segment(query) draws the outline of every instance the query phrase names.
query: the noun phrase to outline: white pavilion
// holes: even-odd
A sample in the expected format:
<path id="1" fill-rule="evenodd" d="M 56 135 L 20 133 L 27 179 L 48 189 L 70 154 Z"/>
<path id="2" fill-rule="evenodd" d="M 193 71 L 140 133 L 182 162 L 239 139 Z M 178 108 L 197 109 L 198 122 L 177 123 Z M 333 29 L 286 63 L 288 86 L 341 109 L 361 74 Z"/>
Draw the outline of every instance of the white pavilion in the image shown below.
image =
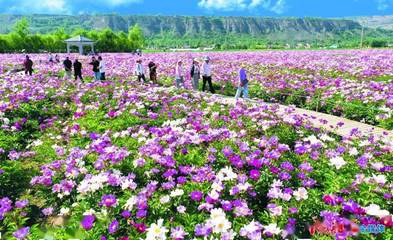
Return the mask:
<path id="1" fill-rule="evenodd" d="M 83 47 L 86 46 L 90 46 L 91 48 L 91 50 L 94 54 L 94 47 L 95 41 L 92 40 L 88 38 L 79 35 L 74 37 L 73 37 L 64 41 L 67 45 L 67 53 L 70 53 L 70 50 L 71 46 L 77 46 L 79 49 L 79 54 L 83 55 Z"/>

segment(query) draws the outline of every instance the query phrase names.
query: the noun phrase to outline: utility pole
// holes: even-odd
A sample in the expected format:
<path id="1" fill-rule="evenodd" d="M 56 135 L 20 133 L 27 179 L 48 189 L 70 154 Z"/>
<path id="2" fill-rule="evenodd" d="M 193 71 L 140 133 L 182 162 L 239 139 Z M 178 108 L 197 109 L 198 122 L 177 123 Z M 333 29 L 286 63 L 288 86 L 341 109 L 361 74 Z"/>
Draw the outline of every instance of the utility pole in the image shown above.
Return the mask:
<path id="1" fill-rule="evenodd" d="M 360 43 L 360 48 L 363 48 L 364 32 L 364 25 L 362 24 L 361 38 Z"/>

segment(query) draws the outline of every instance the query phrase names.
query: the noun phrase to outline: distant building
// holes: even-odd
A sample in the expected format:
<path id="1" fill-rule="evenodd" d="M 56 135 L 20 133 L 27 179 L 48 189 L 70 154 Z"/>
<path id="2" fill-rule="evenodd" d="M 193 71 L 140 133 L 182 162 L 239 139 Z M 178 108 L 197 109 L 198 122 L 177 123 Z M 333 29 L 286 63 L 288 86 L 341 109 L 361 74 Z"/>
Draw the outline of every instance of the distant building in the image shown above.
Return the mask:
<path id="1" fill-rule="evenodd" d="M 73 37 L 64 41 L 67 45 L 67 53 L 69 54 L 72 46 L 77 46 L 79 50 L 79 54 L 83 55 L 83 47 L 86 46 L 90 46 L 90 49 L 93 54 L 94 52 L 94 47 L 95 41 L 92 40 L 88 38 L 79 35 L 74 37 Z"/>

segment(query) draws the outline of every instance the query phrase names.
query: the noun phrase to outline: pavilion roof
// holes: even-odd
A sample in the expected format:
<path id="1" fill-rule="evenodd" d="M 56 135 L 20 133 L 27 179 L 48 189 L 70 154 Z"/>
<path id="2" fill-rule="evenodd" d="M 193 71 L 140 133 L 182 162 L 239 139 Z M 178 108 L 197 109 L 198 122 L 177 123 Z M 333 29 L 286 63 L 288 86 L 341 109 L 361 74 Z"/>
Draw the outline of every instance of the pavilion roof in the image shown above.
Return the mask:
<path id="1" fill-rule="evenodd" d="M 86 37 L 79 35 L 74 37 L 73 37 L 66 40 L 64 41 L 66 42 L 70 42 L 77 43 L 75 42 L 84 43 L 92 43 L 96 42 Z"/>

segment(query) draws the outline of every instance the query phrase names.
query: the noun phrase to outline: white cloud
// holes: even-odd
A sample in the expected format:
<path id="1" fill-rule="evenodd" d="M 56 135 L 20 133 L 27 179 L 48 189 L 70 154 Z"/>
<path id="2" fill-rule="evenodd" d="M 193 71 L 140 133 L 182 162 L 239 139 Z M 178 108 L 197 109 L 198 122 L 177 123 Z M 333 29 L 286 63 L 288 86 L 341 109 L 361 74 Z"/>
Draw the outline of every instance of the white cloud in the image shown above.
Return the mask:
<path id="1" fill-rule="evenodd" d="M 390 7 L 393 3 L 393 0 L 375 0 L 377 4 L 377 8 L 379 11 L 383 11 Z"/>
<path id="2" fill-rule="evenodd" d="M 2 5 L 6 5 L 5 7 L 5 11 L 7 12 L 26 13 L 70 13 L 70 8 L 69 10 L 66 6 L 66 0 L 45 0 L 39 1 L 39 3 L 35 1 L 24 1 L 20 0 L 16 1 L 5 1 L 7 0 L 2 1 L 0 0 L 0 4 Z"/>
<path id="3" fill-rule="evenodd" d="M 103 3 L 101 4 L 108 5 L 117 6 L 129 4 L 135 3 L 139 3 L 143 1 L 144 0 L 102 0 L 98 1 Z"/>
<path id="4" fill-rule="evenodd" d="M 277 13 L 278 14 L 283 14 L 286 10 L 287 9 L 286 0 L 278 0 L 275 4 L 270 10 L 273 12 Z"/>
<path id="5" fill-rule="evenodd" d="M 267 10 L 278 14 L 282 14 L 287 8 L 286 0 L 200 0 L 198 4 L 201 7 L 210 10 L 235 11 L 233 10 L 253 10 L 257 8 L 261 7 Z"/>
<path id="6" fill-rule="evenodd" d="M 19 13 L 23 14 L 30 13 L 60 14 L 68 14 L 77 13 L 82 11 L 88 6 L 101 6 L 103 9 L 108 8 L 112 8 L 135 3 L 140 3 L 144 0 L 41 0 L 37 1 L 31 0 L 0 0 L 0 7 L 4 8 L 4 12 L 11 13 Z"/>

